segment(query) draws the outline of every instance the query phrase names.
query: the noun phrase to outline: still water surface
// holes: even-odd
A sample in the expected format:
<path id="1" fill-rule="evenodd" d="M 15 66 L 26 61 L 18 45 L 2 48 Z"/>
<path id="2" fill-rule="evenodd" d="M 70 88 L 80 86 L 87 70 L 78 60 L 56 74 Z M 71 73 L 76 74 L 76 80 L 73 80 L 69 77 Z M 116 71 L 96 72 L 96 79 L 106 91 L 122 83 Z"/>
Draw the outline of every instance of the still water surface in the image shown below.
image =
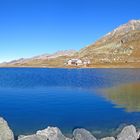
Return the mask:
<path id="1" fill-rule="evenodd" d="M 60 128 L 65 135 L 70 135 L 73 129 L 79 127 L 85 128 L 89 130 L 97 136 L 101 136 L 110 134 L 115 132 L 117 128 L 123 125 L 130 124 L 134 124 L 138 127 L 140 127 L 140 69 L 52 69 L 30 68 L 0 68 L 0 116 L 4 117 L 8 122 L 10 126 L 14 131 L 16 135 L 25 134 L 29 134 L 33 133 L 37 130 L 46 128 L 48 126 L 56 126 Z"/>

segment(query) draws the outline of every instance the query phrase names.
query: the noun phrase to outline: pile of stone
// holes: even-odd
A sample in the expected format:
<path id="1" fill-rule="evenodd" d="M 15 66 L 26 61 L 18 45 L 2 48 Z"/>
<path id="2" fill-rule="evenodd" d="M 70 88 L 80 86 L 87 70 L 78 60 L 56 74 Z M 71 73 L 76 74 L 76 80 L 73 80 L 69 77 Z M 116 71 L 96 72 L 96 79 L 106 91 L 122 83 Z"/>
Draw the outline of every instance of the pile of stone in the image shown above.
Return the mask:
<path id="1" fill-rule="evenodd" d="M 43 130 L 37 131 L 36 134 L 24 136 L 24 135 L 19 136 L 18 139 L 19 140 L 99 140 L 93 136 L 90 132 L 84 129 L 75 129 L 73 132 L 73 138 L 68 138 L 63 135 L 59 128 L 55 127 L 49 127 Z M 131 125 L 129 126 L 127 126 L 122 129 L 121 133 L 116 136 L 116 138 L 112 137 L 108 137 L 100 139 L 101 140 L 139 140 L 140 136 L 140 131 L 136 131 L 136 130 L 135 126 Z M 14 135 L 12 131 L 9 127 L 6 121 L 2 118 L 0 118 L 0 140 L 14 140 Z"/>

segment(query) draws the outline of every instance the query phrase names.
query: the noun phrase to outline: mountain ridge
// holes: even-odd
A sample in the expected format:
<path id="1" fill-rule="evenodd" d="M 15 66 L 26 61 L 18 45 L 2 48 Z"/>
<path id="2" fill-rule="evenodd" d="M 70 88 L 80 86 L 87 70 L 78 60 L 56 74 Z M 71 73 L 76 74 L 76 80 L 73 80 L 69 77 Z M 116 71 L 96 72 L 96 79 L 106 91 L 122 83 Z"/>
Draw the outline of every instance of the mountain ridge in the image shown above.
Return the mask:
<path id="1" fill-rule="evenodd" d="M 115 29 L 111 32 L 108 33 L 100 39 L 98 40 L 94 43 L 78 51 L 71 50 L 59 51 L 53 54 L 46 54 L 37 56 L 27 59 L 21 59 L 12 61 L 8 63 L 2 64 L 0 66 L 31 66 L 43 67 L 41 66 L 48 67 L 67 67 L 67 66 L 63 64 L 69 59 L 74 58 L 82 59 L 86 59 L 91 61 L 91 64 L 87 66 L 90 67 L 136 67 L 140 67 L 140 20 L 131 20 L 127 23 L 122 25 Z"/>
<path id="2" fill-rule="evenodd" d="M 92 63 L 96 64 L 97 63 L 123 63 L 132 61 L 133 62 L 140 61 L 140 20 L 132 20 L 127 23 L 122 25 L 110 32 L 94 43 L 80 50 L 78 55 L 81 58 L 87 57 L 93 61 Z"/>
<path id="3" fill-rule="evenodd" d="M 6 67 L 11 66 L 15 67 L 18 66 L 30 66 L 30 65 L 39 66 L 39 65 L 38 64 L 41 64 L 40 65 L 45 66 L 50 66 L 46 64 L 46 65 L 45 64 L 44 62 L 46 61 L 46 62 L 50 60 L 50 61 L 59 58 L 57 57 L 61 58 L 61 57 L 63 58 L 68 57 L 68 58 L 73 56 L 77 51 L 75 50 L 69 49 L 71 50 L 65 50 L 54 52 L 56 53 L 48 54 L 48 53 L 36 56 L 29 58 L 22 58 L 15 60 L 13 60 L 8 62 L 4 62 L 0 64 L 0 66 L 4 66 L 4 67 L 8 66 Z M 37 61 L 37 64 L 35 64 Z M 42 64 L 41 63 L 43 63 L 43 65 Z M 38 62 L 39 61 L 41 62 Z"/>

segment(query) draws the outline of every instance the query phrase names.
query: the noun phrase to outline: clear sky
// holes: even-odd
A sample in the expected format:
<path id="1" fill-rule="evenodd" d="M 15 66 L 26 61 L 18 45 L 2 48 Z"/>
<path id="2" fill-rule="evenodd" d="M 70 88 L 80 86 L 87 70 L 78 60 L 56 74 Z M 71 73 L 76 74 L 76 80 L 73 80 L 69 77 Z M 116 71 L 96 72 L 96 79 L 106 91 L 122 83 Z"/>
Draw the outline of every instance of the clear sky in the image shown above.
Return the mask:
<path id="1" fill-rule="evenodd" d="M 108 32 L 112 31 L 113 29 L 122 24 L 127 22 L 132 19 L 140 19 L 140 0 L 0 0 L 0 62 L 19 58 L 24 57 L 28 57 L 40 54 L 51 53 L 59 50 L 74 49 L 79 50 L 87 45 L 92 43 Z"/>

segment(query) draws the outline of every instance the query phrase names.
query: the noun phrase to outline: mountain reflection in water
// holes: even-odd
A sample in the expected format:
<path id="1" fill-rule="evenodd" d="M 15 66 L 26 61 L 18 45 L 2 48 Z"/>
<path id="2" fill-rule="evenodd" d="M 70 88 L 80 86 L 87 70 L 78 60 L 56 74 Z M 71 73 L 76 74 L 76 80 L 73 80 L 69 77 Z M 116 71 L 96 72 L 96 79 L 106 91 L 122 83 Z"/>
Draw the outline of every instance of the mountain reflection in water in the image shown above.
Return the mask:
<path id="1" fill-rule="evenodd" d="M 104 94 L 105 98 L 106 98 L 111 101 L 111 102 L 115 104 L 115 107 L 120 108 L 125 108 L 126 112 L 140 112 L 140 83 L 133 83 L 131 84 L 121 85 L 121 86 L 110 88 L 105 90 Z"/>
<path id="2" fill-rule="evenodd" d="M 95 136 L 100 138 L 107 136 L 117 131 L 116 130 L 119 126 L 133 124 L 138 128 L 140 128 L 140 119 L 139 94 L 140 84 L 131 84 L 134 83 L 140 83 L 140 69 L 69 69 L 35 68 L 0 68 L 0 116 L 4 117 L 8 121 L 10 128 L 14 131 L 15 135 L 29 135 L 34 133 L 38 130 L 44 129 L 49 126 L 56 126 L 60 128 L 65 135 L 71 135 L 74 128 L 84 128 L 92 132 Z M 109 101 L 111 100 L 115 103 L 120 107 L 124 108 L 115 108 L 114 105 Z M 101 96 L 102 90 L 104 94 L 105 98 Z M 123 109 L 126 108 L 127 112 Z M 113 87 L 119 87 L 117 88 L 111 88 Z M 107 97 L 110 100 L 106 100 Z M 138 112 L 131 112 L 136 111 Z"/>

